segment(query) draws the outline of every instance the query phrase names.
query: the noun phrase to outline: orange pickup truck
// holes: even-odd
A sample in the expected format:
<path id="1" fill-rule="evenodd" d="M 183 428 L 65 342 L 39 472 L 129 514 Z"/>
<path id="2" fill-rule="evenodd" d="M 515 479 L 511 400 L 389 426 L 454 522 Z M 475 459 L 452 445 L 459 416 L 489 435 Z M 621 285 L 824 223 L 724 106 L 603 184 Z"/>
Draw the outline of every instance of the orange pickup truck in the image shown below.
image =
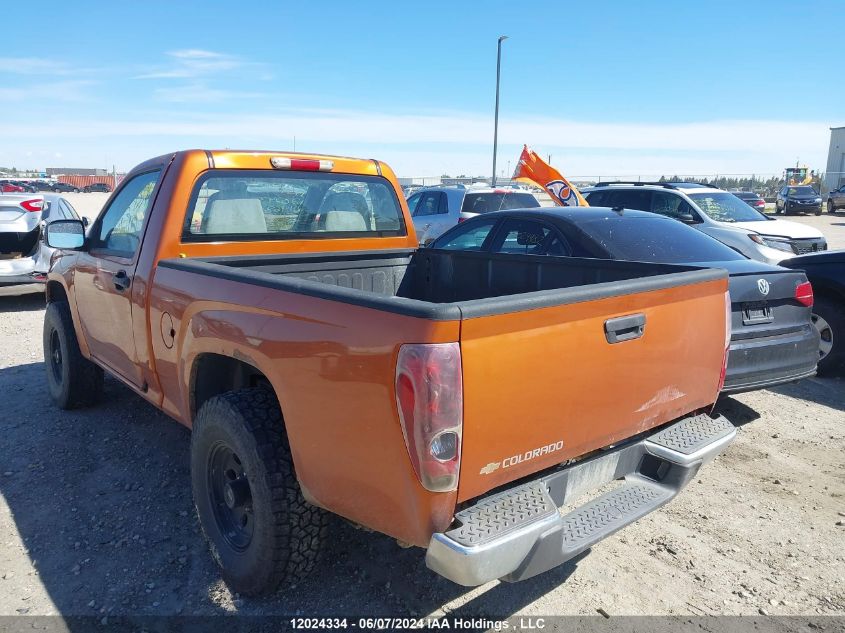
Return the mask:
<path id="1" fill-rule="evenodd" d="M 729 421 L 710 413 L 724 378 L 730 318 L 726 272 L 717 269 L 604 260 L 551 258 L 417 248 L 412 222 L 393 171 L 377 160 L 269 152 L 189 150 L 150 159 L 128 173 L 86 235 L 81 221 L 57 220 L 46 228 L 47 243 L 60 249 L 49 272 L 43 342 L 49 393 L 62 409 L 94 403 L 101 390 L 104 369 L 192 431 L 191 468 L 195 507 L 212 553 L 232 589 L 248 595 L 270 591 L 309 572 L 326 540 L 329 513 L 427 550 L 427 566 L 455 582 L 470 586 L 501 578 L 514 582 L 552 568 L 670 500 L 736 433 Z"/>

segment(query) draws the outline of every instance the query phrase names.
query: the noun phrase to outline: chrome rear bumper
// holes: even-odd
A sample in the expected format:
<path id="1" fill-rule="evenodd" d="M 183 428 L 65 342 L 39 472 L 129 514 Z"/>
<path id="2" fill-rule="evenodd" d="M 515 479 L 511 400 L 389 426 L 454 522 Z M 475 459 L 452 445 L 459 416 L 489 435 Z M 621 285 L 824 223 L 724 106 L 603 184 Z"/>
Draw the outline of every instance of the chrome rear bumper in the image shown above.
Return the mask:
<path id="1" fill-rule="evenodd" d="M 713 459 L 726 448 L 735 437 L 737 431 L 727 419 L 703 414 L 686 418 L 639 440 L 482 499 L 457 513 L 453 529 L 432 535 L 425 562 L 430 569 L 460 585 L 475 586 L 497 579 L 513 582 L 528 578 L 555 567 L 585 551 L 598 542 L 668 502 L 695 476 L 701 465 Z M 558 510 L 587 492 L 621 479 L 619 487 L 564 514 Z"/>

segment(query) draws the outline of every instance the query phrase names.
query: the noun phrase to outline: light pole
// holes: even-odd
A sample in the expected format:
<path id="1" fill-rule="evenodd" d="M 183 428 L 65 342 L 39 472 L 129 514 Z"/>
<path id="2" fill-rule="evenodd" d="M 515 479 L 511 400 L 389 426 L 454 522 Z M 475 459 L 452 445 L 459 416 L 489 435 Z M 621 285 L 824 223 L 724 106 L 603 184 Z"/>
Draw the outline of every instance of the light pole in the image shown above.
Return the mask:
<path id="1" fill-rule="evenodd" d="M 499 109 L 499 96 L 500 76 L 501 52 L 502 42 L 508 38 L 508 36 L 503 35 L 498 38 L 497 49 L 496 91 L 495 102 L 494 129 L 493 160 L 492 179 L 491 186 L 495 187 L 496 183 L 496 170 L 497 148 L 498 119 Z"/>

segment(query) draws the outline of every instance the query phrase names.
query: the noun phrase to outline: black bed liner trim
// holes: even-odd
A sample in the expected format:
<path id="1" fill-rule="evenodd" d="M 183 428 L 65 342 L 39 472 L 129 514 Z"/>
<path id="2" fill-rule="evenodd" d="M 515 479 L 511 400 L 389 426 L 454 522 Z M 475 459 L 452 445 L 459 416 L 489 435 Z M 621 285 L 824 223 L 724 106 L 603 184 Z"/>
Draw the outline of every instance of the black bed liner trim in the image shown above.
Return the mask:
<path id="1" fill-rule="evenodd" d="M 168 259 L 159 261 L 159 267 L 311 296 L 428 320 L 445 321 L 485 317 L 578 303 L 724 279 L 729 277 L 724 269 L 678 265 L 648 264 L 637 262 L 617 262 L 626 265 L 653 269 L 657 267 L 665 268 L 668 272 L 643 278 L 597 283 L 585 286 L 536 291 L 449 303 L 435 303 L 395 296 L 388 297 L 373 293 L 331 285 L 305 279 L 272 275 L 268 269 L 275 264 L 289 266 L 296 260 L 308 260 L 308 268 L 315 269 L 314 262 L 322 260 L 326 267 L 330 267 L 332 261 L 342 260 L 352 268 L 357 261 L 364 267 L 365 260 L 378 259 L 389 264 L 400 265 L 408 263 L 416 249 L 401 249 L 385 251 L 347 251 L 336 253 L 276 254 L 266 255 Z M 541 265 L 554 265 L 561 259 L 530 255 L 501 255 L 478 252 L 478 257 L 532 260 Z M 616 260 L 597 260 L 585 258 L 565 258 L 568 265 L 603 266 Z M 252 270 L 246 267 L 264 267 L 263 271 Z"/>

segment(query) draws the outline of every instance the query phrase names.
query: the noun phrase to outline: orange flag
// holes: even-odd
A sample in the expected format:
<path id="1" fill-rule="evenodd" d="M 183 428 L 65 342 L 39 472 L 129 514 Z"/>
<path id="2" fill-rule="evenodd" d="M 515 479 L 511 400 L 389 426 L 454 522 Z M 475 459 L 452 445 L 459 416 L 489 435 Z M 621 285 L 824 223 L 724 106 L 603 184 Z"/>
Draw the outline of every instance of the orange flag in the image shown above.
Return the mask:
<path id="1" fill-rule="evenodd" d="M 511 179 L 520 181 L 531 182 L 538 185 L 544 189 L 558 206 L 590 206 L 586 200 L 578 190 L 555 169 L 549 165 L 525 145 L 522 152 L 514 173 Z"/>

